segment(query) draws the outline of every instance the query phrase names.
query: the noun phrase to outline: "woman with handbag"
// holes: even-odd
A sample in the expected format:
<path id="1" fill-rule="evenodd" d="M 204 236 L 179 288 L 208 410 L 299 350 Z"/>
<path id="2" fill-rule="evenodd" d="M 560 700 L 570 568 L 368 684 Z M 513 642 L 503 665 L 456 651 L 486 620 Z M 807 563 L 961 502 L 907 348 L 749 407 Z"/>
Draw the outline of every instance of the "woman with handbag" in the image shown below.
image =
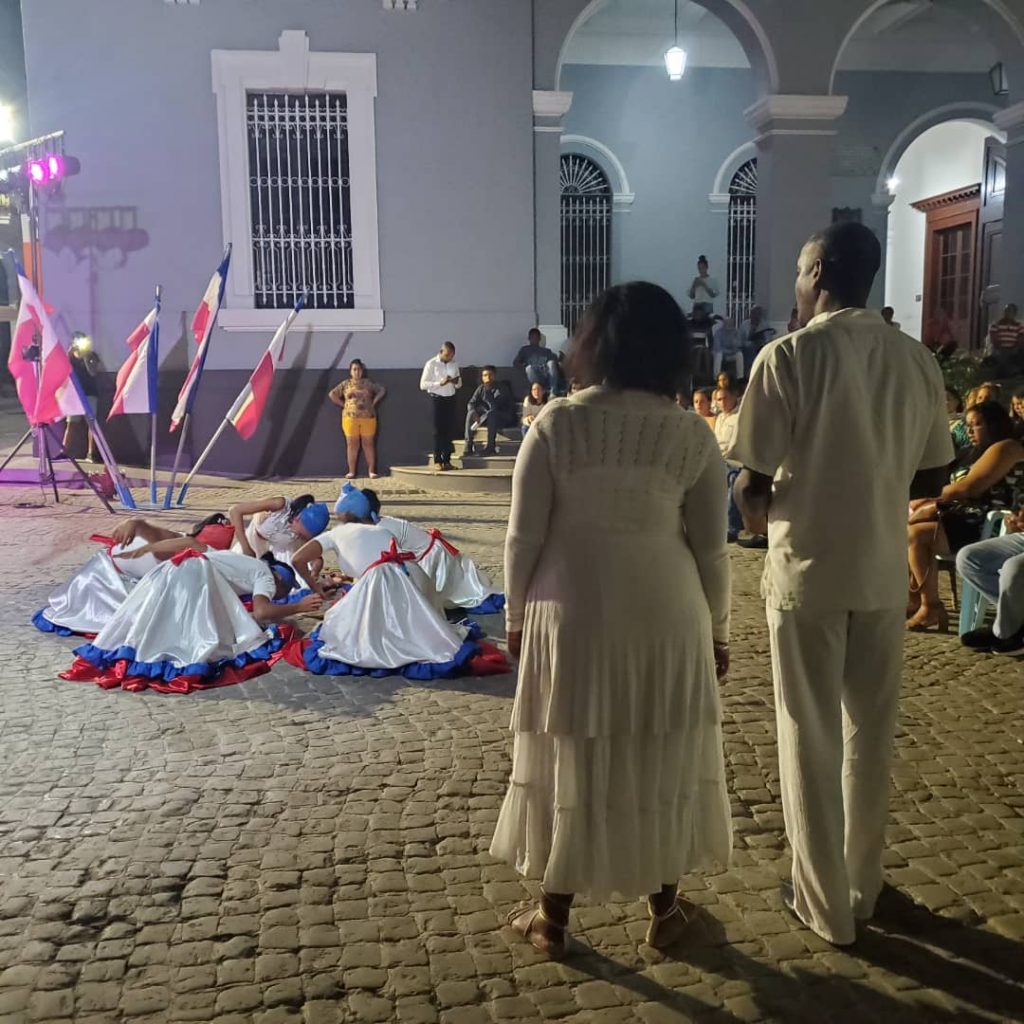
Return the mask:
<path id="1" fill-rule="evenodd" d="M 959 475 L 935 498 L 920 498 L 911 502 L 908 524 L 908 556 L 911 578 L 911 598 L 907 628 L 914 631 L 925 631 L 934 628 L 941 632 L 948 632 L 948 612 L 939 595 L 935 558 L 941 554 L 954 554 L 963 547 L 980 540 L 982 527 L 988 512 L 997 509 L 1018 507 L 1024 487 L 1024 444 L 1013 438 L 1009 413 L 998 402 L 986 401 L 971 406 L 966 412 L 966 425 L 976 456 L 967 470 Z"/>

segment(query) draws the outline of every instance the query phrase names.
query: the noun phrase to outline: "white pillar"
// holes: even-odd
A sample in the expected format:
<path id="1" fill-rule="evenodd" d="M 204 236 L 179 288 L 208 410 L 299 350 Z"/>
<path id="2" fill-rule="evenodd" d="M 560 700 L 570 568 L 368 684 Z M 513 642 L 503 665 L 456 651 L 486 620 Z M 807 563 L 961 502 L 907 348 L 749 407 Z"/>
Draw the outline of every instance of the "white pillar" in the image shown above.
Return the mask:
<path id="1" fill-rule="evenodd" d="M 768 94 L 746 111 L 747 120 L 757 133 L 758 165 L 756 285 L 759 302 L 766 308 L 769 321 L 778 326 L 787 324 L 794 301 L 793 290 L 796 262 L 802 245 L 811 234 L 831 224 L 832 194 L 832 155 L 835 130 L 832 123 L 845 111 L 847 100 L 845 96 Z"/>
<path id="2" fill-rule="evenodd" d="M 994 117 L 995 125 L 1006 133 L 1006 171 L 1000 265 L 998 269 L 999 298 L 996 315 L 1001 315 L 1001 306 L 1010 302 L 1024 306 L 1024 102 L 1019 102 L 998 112 Z"/>
<path id="3" fill-rule="evenodd" d="M 533 90 L 535 245 L 535 298 L 537 323 L 550 348 L 560 348 L 566 337 L 566 330 L 561 321 L 561 244 L 560 221 L 560 144 L 564 126 L 563 119 L 570 109 L 573 96 L 571 92 L 547 90 Z"/>

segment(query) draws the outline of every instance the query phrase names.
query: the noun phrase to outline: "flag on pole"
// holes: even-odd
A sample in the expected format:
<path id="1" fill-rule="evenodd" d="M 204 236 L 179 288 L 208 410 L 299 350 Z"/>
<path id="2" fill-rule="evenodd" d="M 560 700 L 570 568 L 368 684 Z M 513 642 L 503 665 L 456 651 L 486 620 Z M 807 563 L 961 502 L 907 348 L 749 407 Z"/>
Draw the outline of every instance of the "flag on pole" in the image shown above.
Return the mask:
<path id="1" fill-rule="evenodd" d="M 253 436 L 263 412 L 270 389 L 275 369 L 283 358 L 285 341 L 289 329 L 304 304 L 304 295 L 276 332 L 245 386 L 226 415 L 226 419 L 232 424 L 243 439 L 248 440 Z"/>
<path id="2" fill-rule="evenodd" d="M 64 417 L 85 415 L 85 410 L 74 380 L 72 363 L 51 322 L 47 308 L 20 266 L 16 266 L 21 300 L 12 338 L 8 367 L 16 383 L 17 394 L 32 426 L 55 421 Z M 26 358 L 25 350 L 39 345 L 39 360 Z"/>
<path id="3" fill-rule="evenodd" d="M 211 280 L 193 318 L 192 329 L 198 348 L 172 414 L 170 428 L 172 432 L 176 430 L 184 418 L 191 410 L 205 362 L 209 342 L 215 320 L 223 298 L 231 254 L 229 246 L 222 260 Z"/>
<path id="4" fill-rule="evenodd" d="M 159 305 L 157 304 L 126 340 L 131 352 L 117 373 L 115 392 L 108 420 L 115 415 L 137 413 L 152 414 L 157 411 L 157 385 L 159 330 Z"/>

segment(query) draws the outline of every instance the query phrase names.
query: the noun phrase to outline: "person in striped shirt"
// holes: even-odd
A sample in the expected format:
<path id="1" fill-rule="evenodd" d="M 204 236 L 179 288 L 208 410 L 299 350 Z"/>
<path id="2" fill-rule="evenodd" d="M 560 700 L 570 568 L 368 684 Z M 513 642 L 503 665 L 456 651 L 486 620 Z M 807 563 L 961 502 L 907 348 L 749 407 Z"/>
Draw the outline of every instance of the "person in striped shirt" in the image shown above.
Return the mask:
<path id="1" fill-rule="evenodd" d="M 1024 351 L 1024 325 L 1018 319 L 1018 307 L 1014 304 L 1008 304 L 1004 309 L 1002 317 L 990 325 L 985 345 L 986 355 L 991 356 L 1002 371 L 1011 372 Z"/>

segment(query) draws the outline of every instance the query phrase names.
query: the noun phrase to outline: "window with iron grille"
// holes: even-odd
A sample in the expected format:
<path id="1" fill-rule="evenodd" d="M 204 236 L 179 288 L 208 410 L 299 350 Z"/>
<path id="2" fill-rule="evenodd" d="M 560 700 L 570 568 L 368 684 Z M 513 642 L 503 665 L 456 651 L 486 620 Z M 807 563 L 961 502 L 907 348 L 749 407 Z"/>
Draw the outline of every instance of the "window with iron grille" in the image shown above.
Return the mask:
<path id="1" fill-rule="evenodd" d="M 738 324 L 748 317 L 750 309 L 755 303 L 755 271 L 757 192 L 757 162 L 755 158 L 741 165 L 732 177 L 729 188 L 727 253 L 726 314 Z"/>
<path id="2" fill-rule="evenodd" d="M 612 192 L 607 176 L 594 160 L 578 154 L 563 154 L 560 163 L 561 259 L 561 309 L 562 323 L 571 337 L 580 318 L 593 299 L 609 286 L 611 278 L 611 246 Z"/>
<path id="3" fill-rule="evenodd" d="M 254 299 L 256 309 L 290 308 L 305 293 L 307 309 L 352 309 L 354 300 L 347 108 L 345 93 L 320 93 L 248 92 L 246 106 Z"/>

